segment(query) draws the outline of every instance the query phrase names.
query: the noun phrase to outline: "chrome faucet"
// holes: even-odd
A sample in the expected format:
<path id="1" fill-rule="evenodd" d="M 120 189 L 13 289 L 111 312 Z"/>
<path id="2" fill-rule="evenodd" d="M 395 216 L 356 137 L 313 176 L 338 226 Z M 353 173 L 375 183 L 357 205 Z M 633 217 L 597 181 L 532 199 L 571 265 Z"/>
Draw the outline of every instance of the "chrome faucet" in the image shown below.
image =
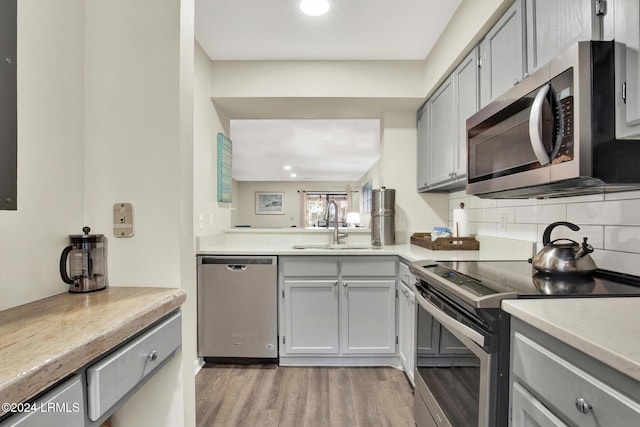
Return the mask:
<path id="1" fill-rule="evenodd" d="M 335 207 L 334 208 L 334 214 L 335 226 L 333 235 L 332 244 L 341 244 L 340 239 L 348 236 L 348 233 L 340 233 L 338 230 L 338 222 L 339 224 L 338 215 L 338 209 L 337 204 L 334 200 L 330 200 L 327 206 L 326 216 L 325 217 L 327 230 L 329 228 L 330 220 L 329 222 L 331 206 Z"/>

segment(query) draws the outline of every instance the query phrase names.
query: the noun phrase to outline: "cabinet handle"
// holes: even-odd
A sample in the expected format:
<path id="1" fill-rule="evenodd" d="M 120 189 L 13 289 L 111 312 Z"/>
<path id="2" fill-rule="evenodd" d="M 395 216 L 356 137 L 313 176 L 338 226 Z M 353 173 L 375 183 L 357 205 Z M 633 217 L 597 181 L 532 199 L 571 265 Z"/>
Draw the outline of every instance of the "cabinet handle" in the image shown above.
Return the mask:
<path id="1" fill-rule="evenodd" d="M 578 411 L 583 414 L 589 414 L 592 407 L 584 398 L 580 397 L 575 400 L 575 405 Z"/>
<path id="2" fill-rule="evenodd" d="M 343 286 L 345 289 L 348 285 L 348 283 L 347 282 L 343 282 Z"/>
<path id="3" fill-rule="evenodd" d="M 158 355 L 156 350 L 152 350 L 151 352 L 147 354 L 147 359 L 151 361 L 153 361 L 157 360 Z"/>
<path id="4" fill-rule="evenodd" d="M 335 287 L 338 285 L 338 281 L 334 281 L 333 284 L 334 288 Z"/>

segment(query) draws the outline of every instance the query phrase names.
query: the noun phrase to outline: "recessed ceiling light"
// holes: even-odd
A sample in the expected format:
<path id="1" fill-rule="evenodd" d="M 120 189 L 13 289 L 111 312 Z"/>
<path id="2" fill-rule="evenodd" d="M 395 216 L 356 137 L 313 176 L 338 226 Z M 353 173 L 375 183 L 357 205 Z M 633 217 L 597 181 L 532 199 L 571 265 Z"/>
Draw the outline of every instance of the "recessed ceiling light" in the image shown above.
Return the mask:
<path id="1" fill-rule="evenodd" d="M 291 172 L 290 177 L 293 178 L 297 177 L 297 174 L 296 173 L 292 173 Z"/>
<path id="2" fill-rule="evenodd" d="M 284 165 L 283 168 L 285 171 L 288 171 L 292 169 L 293 168 L 289 165 Z"/>
<path id="3" fill-rule="evenodd" d="M 302 0 L 300 3 L 300 8 L 306 15 L 313 16 L 321 16 L 327 13 L 330 7 L 328 0 Z"/>

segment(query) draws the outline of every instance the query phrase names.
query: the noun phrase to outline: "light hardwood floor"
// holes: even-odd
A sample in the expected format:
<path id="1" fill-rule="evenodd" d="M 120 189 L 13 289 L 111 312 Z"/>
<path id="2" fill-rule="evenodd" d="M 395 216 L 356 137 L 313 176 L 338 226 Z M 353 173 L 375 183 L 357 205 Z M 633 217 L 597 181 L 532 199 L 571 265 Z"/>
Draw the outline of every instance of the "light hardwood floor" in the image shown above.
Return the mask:
<path id="1" fill-rule="evenodd" d="M 390 426 L 395 427 L 414 426 L 413 411 L 413 391 L 403 372 L 392 368 L 294 367 L 279 367 L 275 365 L 207 365 L 196 375 L 196 413 L 198 426 L 308 426 L 313 427 L 332 426 Z"/>

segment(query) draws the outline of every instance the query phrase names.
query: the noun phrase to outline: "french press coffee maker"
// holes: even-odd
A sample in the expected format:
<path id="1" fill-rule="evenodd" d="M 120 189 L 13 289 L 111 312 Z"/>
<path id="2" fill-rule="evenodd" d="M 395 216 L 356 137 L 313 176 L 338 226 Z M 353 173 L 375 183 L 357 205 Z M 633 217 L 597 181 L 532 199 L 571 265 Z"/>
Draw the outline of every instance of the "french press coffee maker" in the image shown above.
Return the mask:
<path id="1" fill-rule="evenodd" d="M 81 293 L 95 291 L 103 289 L 107 287 L 106 264 L 106 252 L 104 235 L 100 234 L 90 235 L 90 228 L 86 226 L 82 229 L 84 234 L 78 235 L 69 235 L 70 245 L 64 248 L 61 255 L 60 262 L 60 274 L 63 281 L 69 285 L 69 292 L 76 293 Z M 69 269 L 67 271 L 67 260 Z"/>

